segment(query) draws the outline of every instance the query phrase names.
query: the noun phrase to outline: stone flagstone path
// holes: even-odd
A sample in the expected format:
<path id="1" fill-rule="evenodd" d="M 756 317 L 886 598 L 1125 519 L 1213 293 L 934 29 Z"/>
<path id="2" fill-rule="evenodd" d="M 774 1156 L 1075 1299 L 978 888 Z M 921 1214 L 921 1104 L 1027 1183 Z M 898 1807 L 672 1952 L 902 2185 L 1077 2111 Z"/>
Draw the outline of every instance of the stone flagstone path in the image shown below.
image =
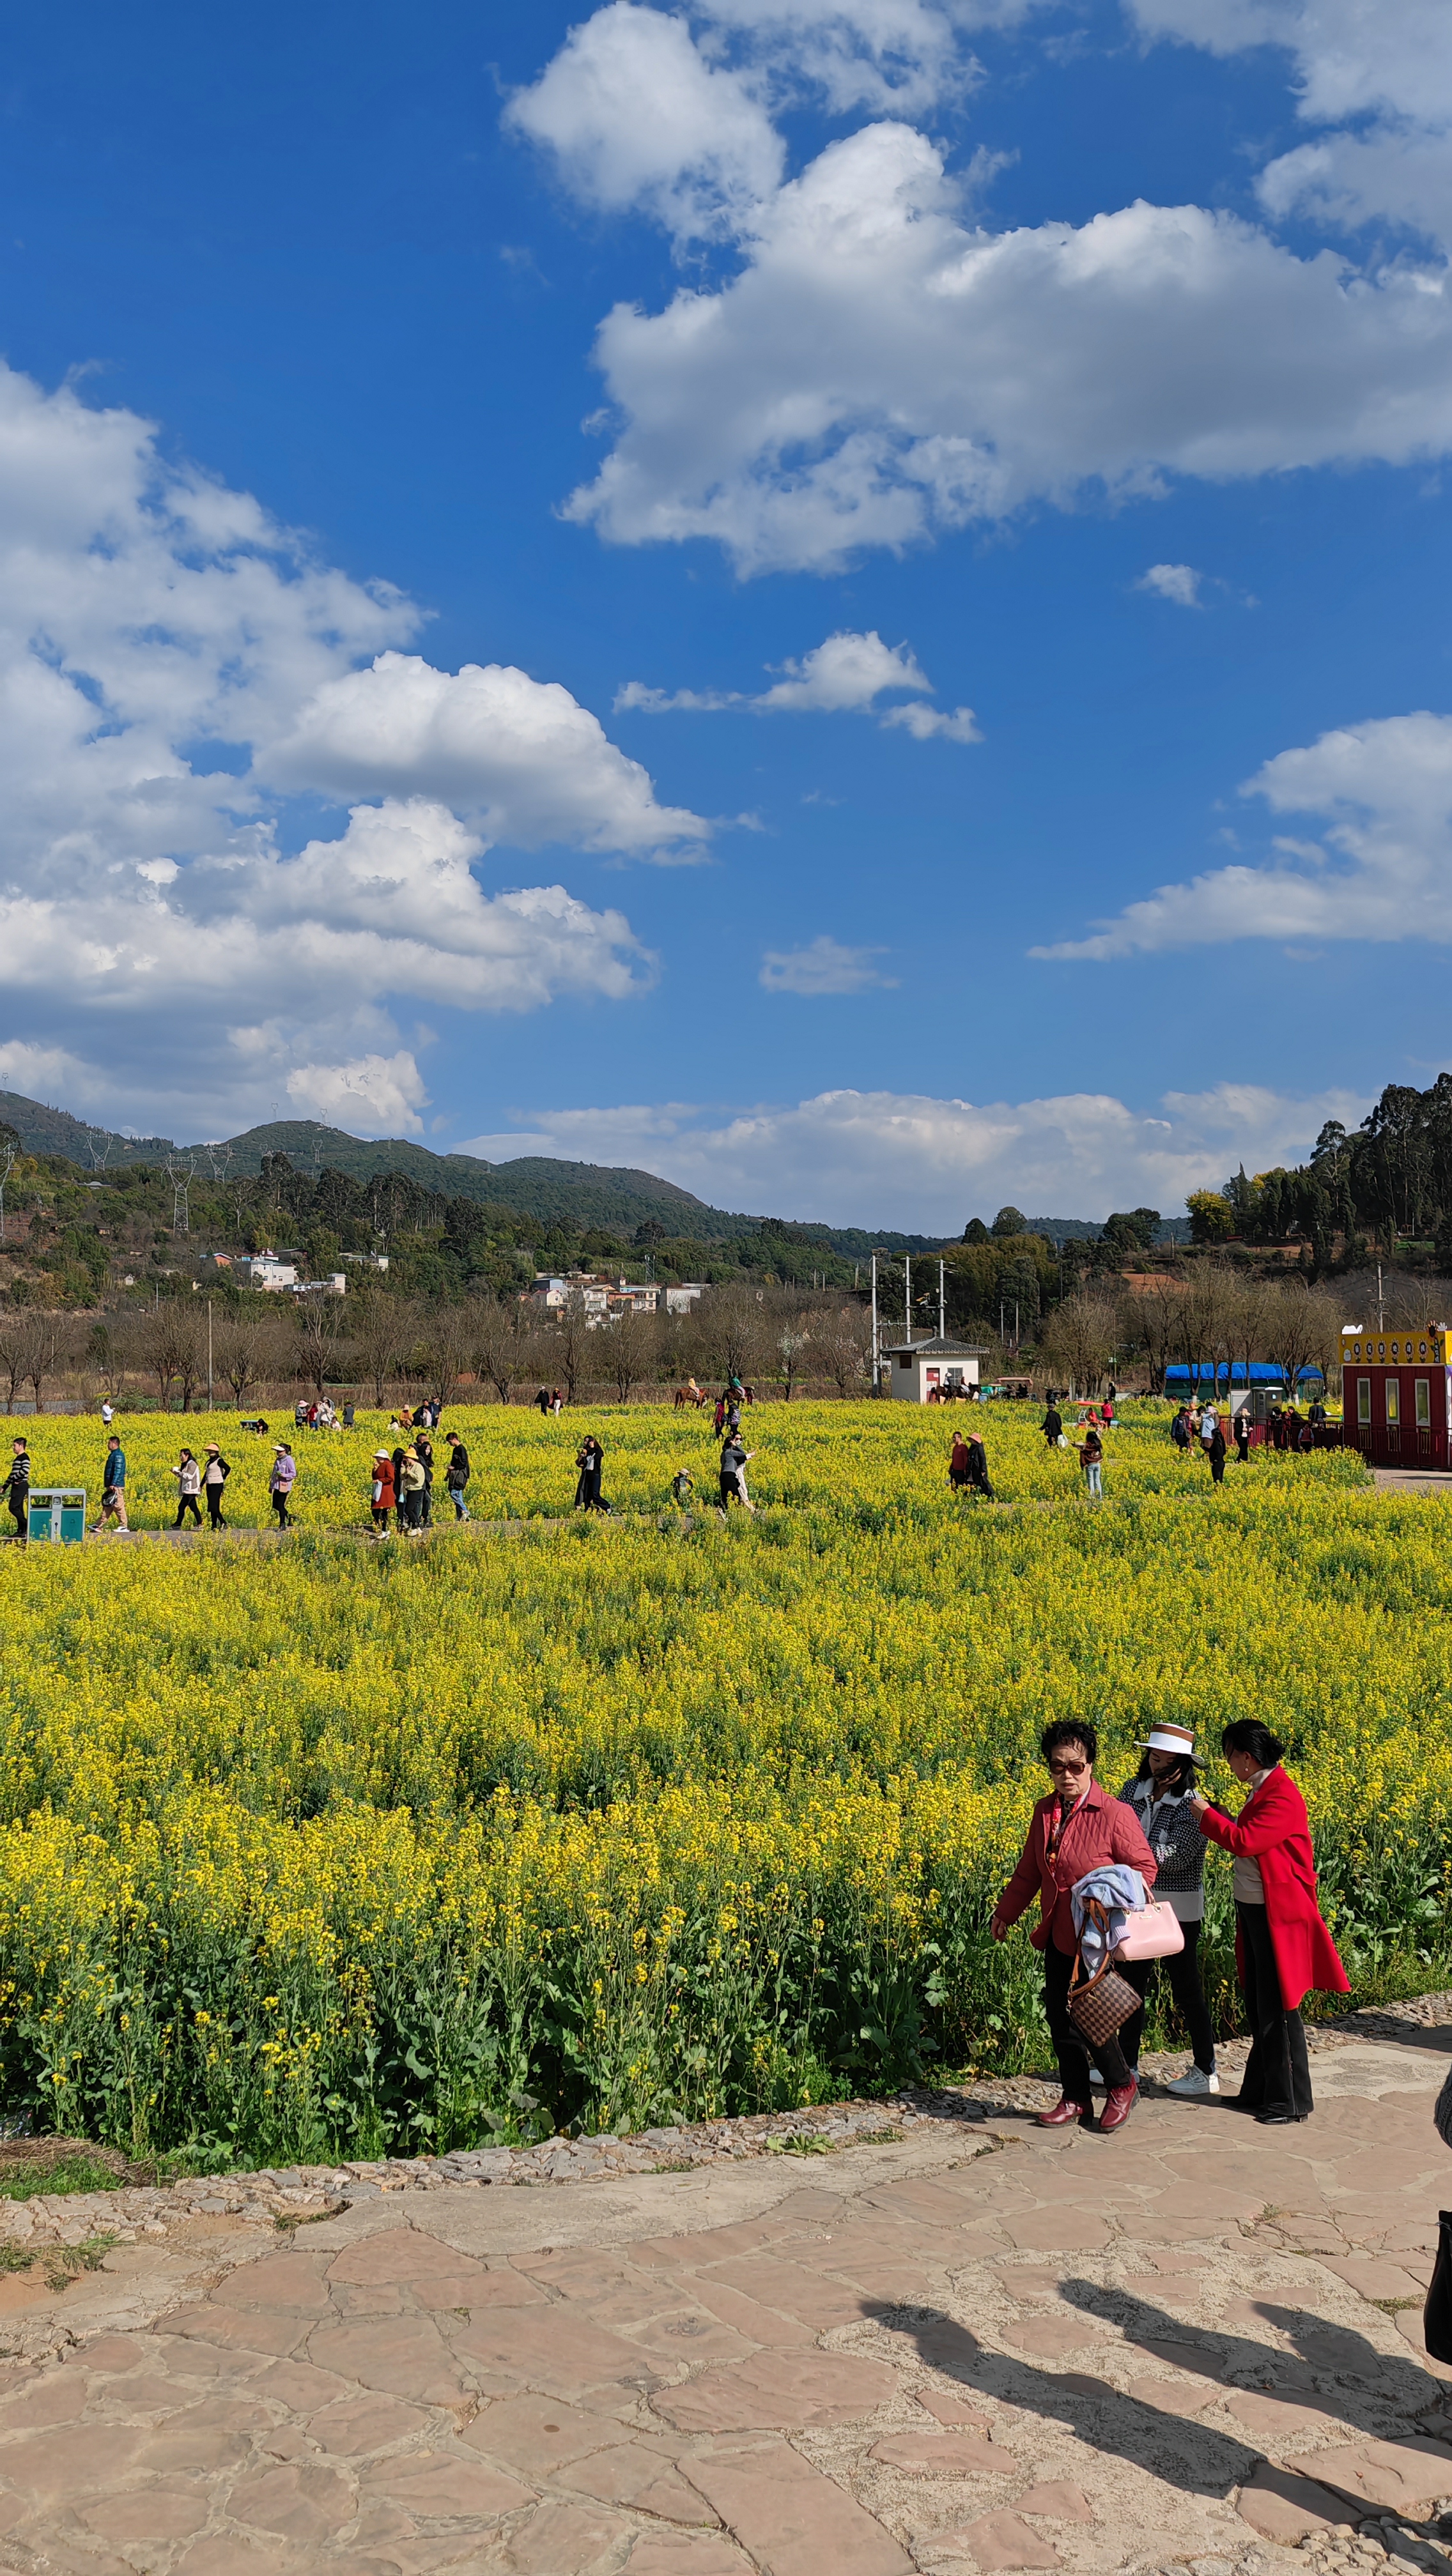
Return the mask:
<path id="1" fill-rule="evenodd" d="M 1273 2569 L 1452 2568 L 1437 2522 L 1452 2515 L 1452 2380 L 1421 2353 L 1420 2302 L 1452 2169 L 1429 2119 L 1452 2033 L 1430 2028 L 1417 2040 L 1353 2041 L 1316 2062 L 1317 2115 L 1301 2128 L 1265 2131 L 1219 2101 L 1146 2100 L 1117 2138 L 1039 2133 L 1022 2117 L 925 2123 L 898 2144 L 561 2186 L 385 2195 L 286 2235 L 222 2216 L 191 2250 L 128 2245 L 57 2306 L 59 2352 L 0 2362 L 0 2567 L 36 2576 L 432 2576 L 937 2576 L 1010 2568 L 1270 2576 Z M 8 2284 L 12 2330 L 45 2294 Z"/>

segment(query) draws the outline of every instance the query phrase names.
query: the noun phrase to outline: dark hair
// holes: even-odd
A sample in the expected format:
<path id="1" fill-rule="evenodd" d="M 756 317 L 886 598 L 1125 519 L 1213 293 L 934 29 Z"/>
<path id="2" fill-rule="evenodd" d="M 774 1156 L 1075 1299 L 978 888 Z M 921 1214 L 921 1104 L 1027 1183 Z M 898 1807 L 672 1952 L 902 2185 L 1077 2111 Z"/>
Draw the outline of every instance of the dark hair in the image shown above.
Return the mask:
<path id="1" fill-rule="evenodd" d="M 1054 1752 L 1076 1743 L 1081 1745 L 1091 1765 L 1097 1760 L 1099 1747 L 1096 1727 L 1090 1721 L 1059 1720 L 1044 1728 L 1041 1738 L 1041 1752 L 1046 1762 Z"/>
<path id="2" fill-rule="evenodd" d="M 1170 1771 L 1160 1776 L 1166 1780 L 1177 1790 L 1193 1785 L 1195 1776 L 1195 1764 L 1187 1757 L 1182 1757 L 1175 1762 Z M 1140 1780 L 1153 1776 L 1149 1749 L 1145 1748 L 1136 1777 Z"/>
<path id="3" fill-rule="evenodd" d="M 1242 1718 L 1229 1724 L 1222 1732 L 1222 1749 L 1227 1752 L 1239 1752 L 1250 1756 L 1260 1770 L 1273 1768 L 1281 1761 L 1285 1748 L 1281 1741 L 1260 1722 Z"/>

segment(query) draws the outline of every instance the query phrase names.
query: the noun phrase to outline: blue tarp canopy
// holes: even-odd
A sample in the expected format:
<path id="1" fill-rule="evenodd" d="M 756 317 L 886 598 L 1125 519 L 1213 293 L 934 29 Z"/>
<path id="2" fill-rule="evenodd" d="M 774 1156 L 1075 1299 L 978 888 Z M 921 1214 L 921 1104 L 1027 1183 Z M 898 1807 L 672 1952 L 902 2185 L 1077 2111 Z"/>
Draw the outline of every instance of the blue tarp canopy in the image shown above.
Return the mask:
<path id="1" fill-rule="evenodd" d="M 1232 1367 L 1222 1363 L 1218 1369 L 1209 1364 L 1197 1374 L 1186 1365 L 1178 1364 L 1166 1369 L 1166 1390 L 1219 1386 L 1244 1387 L 1247 1383 L 1246 1363 L 1237 1361 Z M 1273 1364 L 1251 1362 L 1249 1366 L 1249 1383 L 1252 1387 L 1285 1385 L 1285 1373 Z M 1298 1372 L 1297 1385 L 1321 1385 L 1325 1383 L 1320 1369 L 1307 1365 Z"/>

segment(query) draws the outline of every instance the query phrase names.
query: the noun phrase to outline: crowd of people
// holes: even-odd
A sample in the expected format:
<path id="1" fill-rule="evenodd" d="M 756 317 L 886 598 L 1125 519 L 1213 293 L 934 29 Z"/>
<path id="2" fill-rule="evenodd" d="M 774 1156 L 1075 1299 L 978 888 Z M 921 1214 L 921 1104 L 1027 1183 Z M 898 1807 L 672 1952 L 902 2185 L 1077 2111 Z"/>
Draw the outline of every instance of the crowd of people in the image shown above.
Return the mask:
<path id="1" fill-rule="evenodd" d="M 1002 1942 L 1038 1894 L 1040 1918 L 1029 1939 L 1043 1956 L 1045 2008 L 1062 2094 L 1039 2118 L 1041 2127 L 1093 2126 L 1093 2088 L 1106 2094 L 1098 2130 L 1110 2135 L 1127 2121 L 1140 2092 L 1139 2055 L 1150 1988 L 1162 1965 L 1193 2048 L 1193 2065 L 1167 2089 L 1181 2099 L 1220 2092 L 1214 2036 L 1198 1965 L 1207 1843 L 1231 1857 L 1238 1971 L 1251 2049 L 1233 2108 L 1274 2126 L 1304 2121 L 1314 2108 L 1301 2003 L 1311 1988 L 1345 1994 L 1350 1986 L 1318 1906 L 1313 1849 L 1305 1799 L 1283 1766 L 1282 1742 L 1256 1720 L 1235 1720 L 1222 1732 L 1222 1752 L 1245 1798 L 1236 1817 L 1201 1791 L 1193 1729 L 1171 1722 L 1150 1727 L 1138 1772 L 1112 1797 L 1094 1777 L 1099 1742 L 1093 1723 L 1065 1718 L 1044 1729 L 1041 1747 L 1052 1788 L 1035 1807 L 1023 1853 L 990 1919 L 991 1937 Z"/>

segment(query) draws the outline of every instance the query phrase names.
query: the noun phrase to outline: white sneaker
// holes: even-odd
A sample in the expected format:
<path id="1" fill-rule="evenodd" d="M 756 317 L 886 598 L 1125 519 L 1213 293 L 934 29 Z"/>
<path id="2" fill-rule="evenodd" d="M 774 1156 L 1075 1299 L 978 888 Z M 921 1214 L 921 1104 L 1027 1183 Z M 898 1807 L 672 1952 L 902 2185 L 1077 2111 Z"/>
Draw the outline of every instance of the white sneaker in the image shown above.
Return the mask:
<path id="1" fill-rule="evenodd" d="M 1218 2093 L 1220 2086 L 1218 2075 L 1213 2072 L 1207 2073 L 1197 2066 L 1192 2066 L 1185 2075 L 1169 2083 L 1166 2089 L 1169 2093 L 1184 2098 L 1195 2097 Z"/>

